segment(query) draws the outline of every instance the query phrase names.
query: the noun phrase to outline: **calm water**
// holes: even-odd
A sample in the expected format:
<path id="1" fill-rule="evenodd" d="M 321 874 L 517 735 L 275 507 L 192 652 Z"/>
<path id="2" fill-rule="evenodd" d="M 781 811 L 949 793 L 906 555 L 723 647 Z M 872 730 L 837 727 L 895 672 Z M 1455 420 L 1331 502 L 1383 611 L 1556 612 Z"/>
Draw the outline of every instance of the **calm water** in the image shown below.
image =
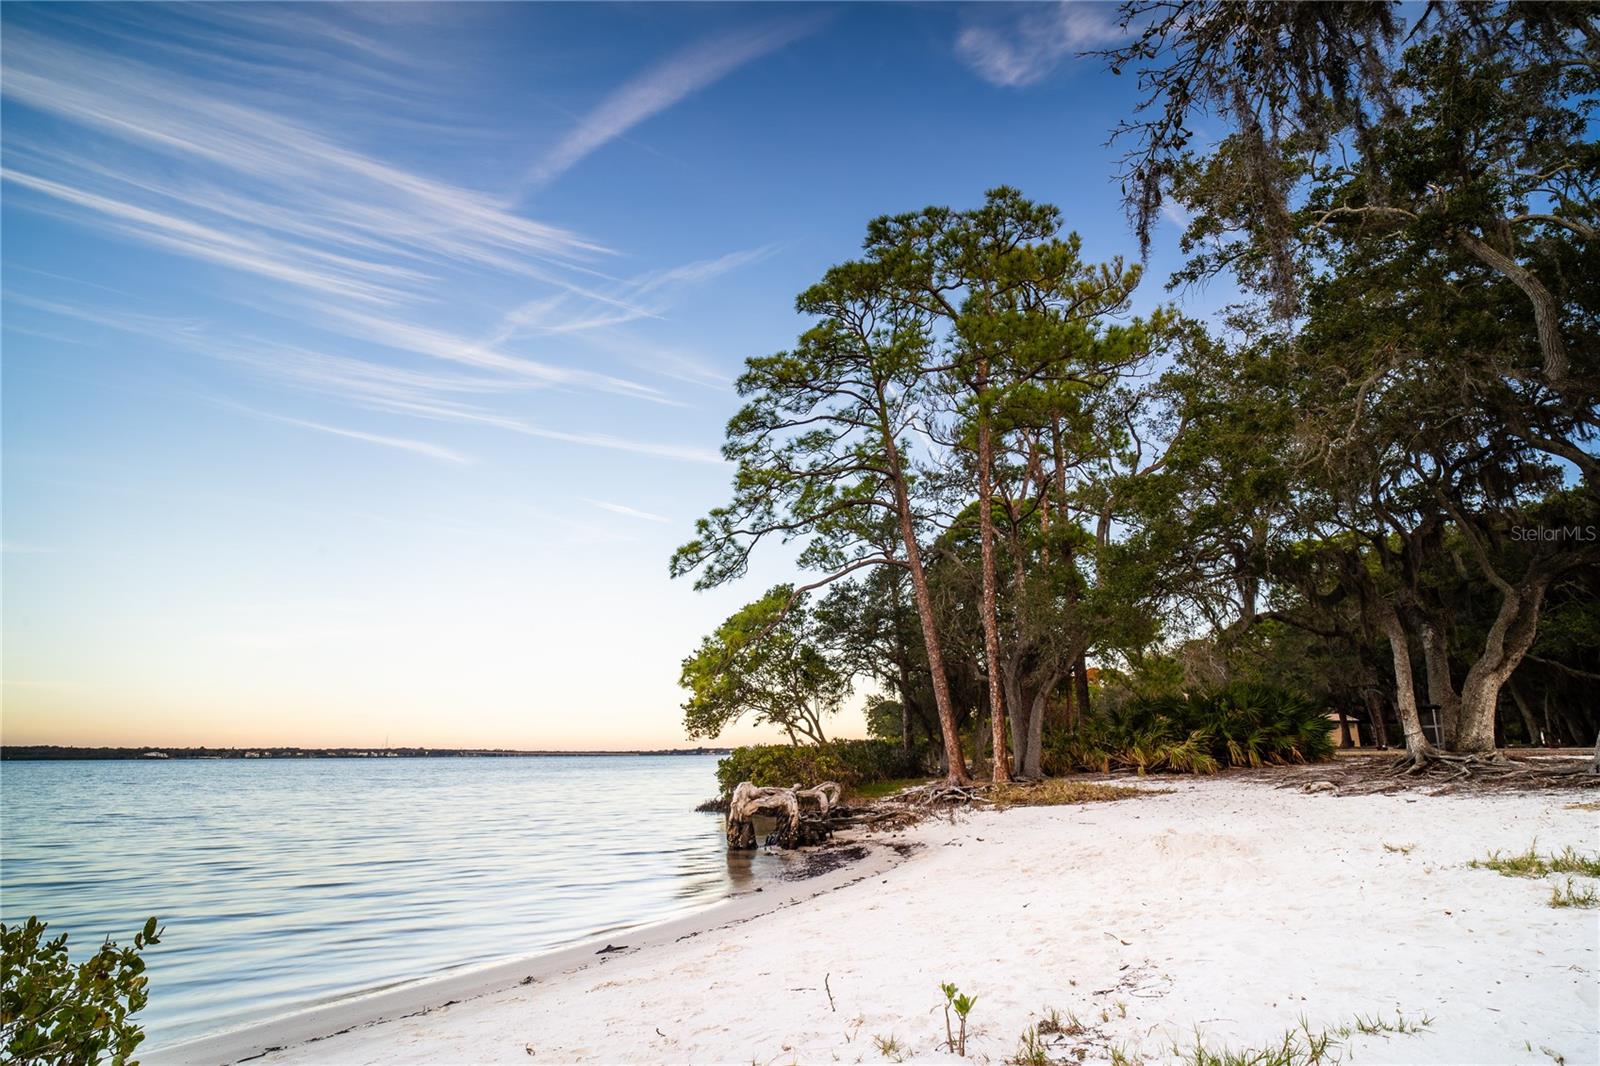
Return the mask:
<path id="1" fill-rule="evenodd" d="M 720 899 L 740 880 L 753 876 L 749 862 L 731 868 L 717 816 L 693 813 L 692 806 L 715 792 L 714 756 L 92 762 L 6 762 L 0 768 L 0 914 L 9 923 L 36 913 L 82 948 L 106 936 L 126 941 L 147 916 L 159 915 L 167 933 L 149 954 L 153 995 L 144 1016 L 151 1047 L 278 1014 L 298 1006 L 450 969 L 536 953 L 593 935 L 676 915 Z"/>

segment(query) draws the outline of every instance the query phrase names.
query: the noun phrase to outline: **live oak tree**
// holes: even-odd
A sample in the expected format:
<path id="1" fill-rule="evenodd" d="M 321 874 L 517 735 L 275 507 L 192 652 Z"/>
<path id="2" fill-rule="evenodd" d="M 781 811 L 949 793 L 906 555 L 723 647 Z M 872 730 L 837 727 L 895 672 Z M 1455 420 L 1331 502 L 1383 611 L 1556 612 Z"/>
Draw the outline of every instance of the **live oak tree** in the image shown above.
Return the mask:
<path id="1" fill-rule="evenodd" d="M 818 745 L 826 741 L 822 722 L 837 711 L 851 690 L 851 675 L 829 656 L 803 596 L 796 597 L 791 586 L 777 586 L 724 621 L 681 666 L 680 685 L 690 693 L 683 705 L 685 732 L 690 737 L 713 737 L 747 714 L 754 724 L 772 724 L 784 730 L 793 744 L 801 738 Z"/>
<path id="2" fill-rule="evenodd" d="M 1528 519 L 1528 507 L 1573 471 L 1595 492 L 1600 254 L 1595 242 L 1600 153 L 1590 133 L 1600 74 L 1600 7 L 1592 3 L 1429 5 L 1408 29 L 1390 4 L 1232 5 L 1183 0 L 1133 0 L 1123 6 L 1134 41 L 1105 54 L 1118 69 L 1135 69 L 1146 94 L 1143 106 L 1117 133 L 1131 146 L 1124 175 L 1131 210 L 1145 239 L 1164 198 L 1175 195 L 1192 214 L 1183 244 L 1192 257 L 1175 284 L 1229 272 L 1268 308 L 1287 336 L 1281 347 L 1308 388 L 1281 392 L 1272 403 L 1304 414 L 1291 435 L 1300 462 L 1284 495 L 1303 535 L 1343 578 L 1324 594 L 1352 597 L 1391 645 L 1397 704 L 1414 760 L 1435 757 L 1417 721 L 1414 679 L 1442 710 L 1444 746 L 1473 755 L 1491 750 L 1497 695 L 1535 639 L 1545 590 L 1575 569 L 1595 565 L 1586 546 L 1567 542 L 1508 565 L 1496 545 Z M 1464 648 L 1427 576 L 1443 565 L 1473 569 L 1499 603 L 1458 684 L 1450 653 Z M 1192 128 L 1219 118 L 1228 132 L 1216 144 L 1195 144 Z M 1423 669 L 1413 678 L 1412 647 L 1422 651 Z"/>

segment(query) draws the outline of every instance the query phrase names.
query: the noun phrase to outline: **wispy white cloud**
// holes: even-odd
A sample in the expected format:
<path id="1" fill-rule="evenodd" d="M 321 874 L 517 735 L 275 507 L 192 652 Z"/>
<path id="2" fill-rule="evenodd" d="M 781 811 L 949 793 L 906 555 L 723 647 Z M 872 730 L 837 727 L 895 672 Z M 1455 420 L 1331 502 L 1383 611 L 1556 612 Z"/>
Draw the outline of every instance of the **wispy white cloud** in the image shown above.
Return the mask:
<path id="1" fill-rule="evenodd" d="M 246 381 L 409 419 L 482 426 L 543 440 L 691 462 L 723 463 L 712 449 L 558 427 L 520 401 L 533 393 L 594 393 L 678 407 L 668 381 L 725 388 L 726 379 L 685 356 L 661 356 L 624 327 L 666 316 L 682 294 L 773 255 L 773 245 L 747 249 L 632 274 L 601 269 L 616 253 L 569 229 L 529 218 L 505 197 L 456 185 L 352 147 L 375 142 L 344 104 L 307 108 L 306 61 L 289 46 L 305 37 L 316 54 L 337 57 L 342 75 L 368 64 L 359 89 L 402 105 L 408 55 L 354 15 L 314 8 L 299 12 L 305 25 L 263 24 L 253 11 L 127 9 L 96 23 L 66 8 L 6 25 L 3 92 L 8 107 L 31 113 L 29 121 L 8 124 L 3 178 L 9 206 L 61 218 L 94 231 L 223 269 L 198 316 L 129 311 L 134 297 L 107 289 L 42 301 L 8 290 L 7 303 L 22 308 L 123 330 L 159 341 L 167 352 L 231 362 L 248 374 Z M 815 28 L 813 19 L 706 41 L 623 87 L 589 117 L 589 139 L 569 140 L 564 167 L 648 116 Z M 306 428 L 458 462 L 465 457 L 407 434 L 346 429 L 329 421 L 265 415 Z M 214 310 L 219 296 L 243 317 Z M 509 311 L 493 294 L 516 293 Z"/>
<path id="2" fill-rule="evenodd" d="M 718 36 L 685 49 L 619 87 L 587 115 L 528 173 L 528 186 L 541 186 L 556 178 L 589 155 L 641 123 L 744 66 L 814 31 L 821 23 L 814 18 Z"/>
<path id="3" fill-rule="evenodd" d="M 620 515 L 658 523 L 670 523 L 670 519 L 664 516 L 617 503 L 587 498 L 583 501 L 597 508 Z"/>
<path id="4" fill-rule="evenodd" d="M 259 411 L 248 411 L 258 417 L 324 433 L 413 453 L 460 464 L 468 462 L 467 457 L 458 452 L 429 442 L 390 436 L 325 424 L 305 419 Z"/>
<path id="5" fill-rule="evenodd" d="M 568 269 L 607 250 L 565 228 L 526 218 L 487 194 L 460 188 L 345 148 L 329 136 L 257 106 L 239 103 L 216 85 L 97 50 L 71 45 L 24 27 L 7 26 L 5 96 L 9 100 L 75 122 L 123 144 L 228 177 L 229 188 L 263 210 L 253 211 L 251 225 L 258 231 L 298 220 L 300 232 L 277 231 L 274 237 L 316 257 L 350 245 L 436 262 L 538 272 L 540 261 Z M 193 212 L 209 212 L 210 189 L 187 188 L 169 177 L 171 167 L 144 167 L 144 192 L 175 201 Z M 56 189 L 78 192 L 80 205 L 98 210 L 107 204 L 82 198 L 97 195 L 110 202 L 120 196 L 105 186 L 116 179 L 102 171 L 98 187 L 85 187 L 83 170 L 65 158 L 53 175 Z M 54 147 L 9 137 L 8 153 L 33 150 L 47 157 Z M 313 239 L 303 227 L 309 222 L 321 239 Z"/>
<path id="6" fill-rule="evenodd" d="M 963 27 L 956 40 L 956 55 L 984 79 L 998 86 L 1019 87 L 1039 82 L 1073 53 L 1123 40 L 1125 34 L 1118 23 L 1117 7 L 1111 3 L 1065 1 L 1052 5 L 1033 5 L 1010 9 L 1012 18 L 997 21 L 993 9 L 983 10 L 983 22 Z"/>

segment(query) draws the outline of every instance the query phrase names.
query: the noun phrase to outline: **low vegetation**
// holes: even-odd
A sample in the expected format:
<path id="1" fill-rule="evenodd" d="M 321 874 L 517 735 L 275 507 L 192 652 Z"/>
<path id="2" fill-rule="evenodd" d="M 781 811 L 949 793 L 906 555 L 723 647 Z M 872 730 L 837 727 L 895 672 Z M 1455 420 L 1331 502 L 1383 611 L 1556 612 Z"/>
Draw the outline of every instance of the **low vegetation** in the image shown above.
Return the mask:
<path id="1" fill-rule="evenodd" d="M 45 939 L 47 924 L 32 916 L 20 924 L 0 925 L 0 1062 L 32 1064 L 36 1066 L 92 1066 L 97 1063 L 129 1064 L 145 1033 L 132 1017 L 146 1005 L 149 993 L 143 949 L 161 942 L 156 918 L 150 918 L 125 948 L 107 938 L 98 951 L 74 966 L 69 957 L 66 933 Z"/>
<path id="2" fill-rule="evenodd" d="M 897 781 L 915 777 L 921 769 L 921 757 L 915 753 L 907 754 L 901 745 L 883 740 L 841 740 L 818 745 L 756 745 L 738 748 L 718 762 L 717 778 L 721 796 L 728 796 L 740 782 L 748 780 L 761 787 L 786 787 L 798 782 L 808 786 L 831 779 L 852 790 L 884 782 Z"/>
<path id="3" fill-rule="evenodd" d="M 900 1044 L 895 1036 L 891 1034 L 886 1036 L 882 1035 L 874 1035 L 873 1040 L 874 1044 L 880 1055 L 894 1062 L 903 1062 L 907 1050 Z"/>
<path id="4" fill-rule="evenodd" d="M 1321 708 L 1286 690 L 1254 683 L 1234 683 L 1213 690 L 1130 700 L 1125 706 L 1088 717 L 1076 728 L 1058 731 L 1047 737 L 1044 753 L 1045 772 L 1059 774 L 1078 770 L 1107 771 L 1121 767 L 1143 773 L 1154 771 L 1207 774 L 1226 767 L 1244 767 L 1316 761 L 1331 757 L 1333 747 L 1328 720 Z"/>
<path id="5" fill-rule="evenodd" d="M 1233 1047 L 1211 1044 L 1198 1029 L 1191 1044 L 1173 1044 L 1166 1052 L 1151 1058 L 1120 1044 L 1112 1044 L 1103 1029 L 1085 1027 L 1070 1013 L 1064 1017 L 1054 1009 L 1022 1034 L 1016 1053 L 1007 1061 L 1010 1066 L 1039 1066 L 1083 1061 L 1089 1051 L 1097 1052 L 1116 1066 L 1147 1066 L 1154 1063 L 1179 1063 L 1185 1066 L 1317 1066 L 1339 1062 L 1338 1048 L 1353 1036 L 1415 1035 L 1427 1029 L 1434 1021 L 1425 1014 L 1414 1019 L 1398 1012 L 1392 1020 L 1379 1016 L 1356 1016 L 1351 1023 L 1328 1029 L 1315 1029 L 1302 1017 L 1296 1027 L 1285 1031 L 1280 1039 L 1259 1047 Z M 1102 1020 L 1109 1022 L 1112 1012 L 1102 1011 Z"/>
<path id="6" fill-rule="evenodd" d="M 1540 855 L 1535 841 L 1523 852 L 1506 855 L 1497 850 L 1490 851 L 1487 858 L 1470 862 L 1472 868 L 1491 869 L 1505 876 L 1540 878 L 1552 873 L 1600 877 L 1600 855 L 1585 855 L 1568 846 L 1559 853 Z"/>
<path id="7" fill-rule="evenodd" d="M 960 1056 L 966 1056 L 967 1018 L 977 1001 L 977 997 L 965 995 L 952 983 L 943 983 L 940 987 L 945 997 L 946 1046 Z M 950 1016 L 953 1010 L 958 1018 L 958 1027 L 953 1033 Z"/>
<path id="8" fill-rule="evenodd" d="M 1575 888 L 1573 878 L 1568 877 L 1564 885 L 1553 886 L 1550 899 L 1550 906 L 1557 908 L 1589 908 L 1600 907 L 1600 897 L 1592 887 Z"/>
<path id="9" fill-rule="evenodd" d="M 995 786 L 989 795 L 997 807 L 1026 806 L 1050 806 L 1112 801 L 1168 791 L 1159 789 L 1145 789 L 1060 778 L 1053 778 L 1034 783 L 1011 783 Z"/>

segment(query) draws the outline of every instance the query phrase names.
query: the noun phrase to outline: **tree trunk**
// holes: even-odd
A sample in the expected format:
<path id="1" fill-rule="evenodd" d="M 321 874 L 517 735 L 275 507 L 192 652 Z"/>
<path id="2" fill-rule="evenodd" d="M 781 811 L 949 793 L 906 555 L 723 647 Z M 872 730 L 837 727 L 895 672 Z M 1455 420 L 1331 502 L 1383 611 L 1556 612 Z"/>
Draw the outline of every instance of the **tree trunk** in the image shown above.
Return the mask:
<path id="1" fill-rule="evenodd" d="M 1494 721 L 1499 692 L 1534 642 L 1542 600 L 1551 577 L 1542 574 L 1525 579 L 1519 587 L 1505 587 L 1500 609 L 1486 639 L 1484 652 L 1469 670 L 1461 691 L 1461 722 L 1454 750 L 1464 753 L 1492 753 L 1494 749 Z"/>
<path id="2" fill-rule="evenodd" d="M 923 634 L 936 707 L 941 729 L 946 765 L 946 779 L 953 783 L 969 781 L 963 759 L 931 597 L 918 543 L 907 490 L 901 471 L 898 449 L 890 434 L 886 432 L 884 438 L 892 470 L 897 516 L 913 588 L 913 596 Z"/>
<path id="3" fill-rule="evenodd" d="M 1423 649 L 1429 702 L 1437 706 L 1440 720 L 1442 746 L 1447 750 L 1455 750 L 1462 711 L 1460 697 L 1453 684 L 1450 672 L 1447 634 L 1442 626 L 1426 621 L 1421 624 L 1421 641 Z"/>
<path id="4" fill-rule="evenodd" d="M 1396 707 L 1404 733 L 1407 752 L 1416 762 L 1422 762 L 1435 750 L 1424 733 L 1417 707 L 1409 644 L 1406 633 L 1393 606 L 1381 601 L 1378 607 L 1379 623 L 1390 643 L 1396 687 Z"/>
<path id="5" fill-rule="evenodd" d="M 1042 732 L 1047 703 L 1060 680 L 1060 673 L 1051 673 L 1036 691 L 1029 708 L 1026 736 L 1026 757 L 1021 761 L 1020 772 L 1024 778 L 1037 779 L 1042 778 Z"/>
<path id="6" fill-rule="evenodd" d="M 1381 692 L 1368 688 L 1363 694 L 1372 728 L 1374 744 L 1381 750 L 1388 749 L 1386 710 Z"/>
<path id="7" fill-rule="evenodd" d="M 982 622 L 984 634 L 988 695 L 994 744 L 993 779 L 998 784 L 1009 779 L 1006 756 L 1004 700 L 1000 684 L 1000 650 L 997 606 L 994 521 L 992 508 L 993 448 L 992 432 L 987 414 L 987 399 L 981 394 L 987 387 L 987 360 L 979 360 L 978 376 L 978 510 L 981 546 L 982 596 Z"/>
<path id="8" fill-rule="evenodd" d="M 1020 677 L 1020 666 L 1013 661 L 1007 664 L 1002 676 L 1011 745 L 1011 772 L 1014 777 L 1022 775 L 1027 752 L 1028 726 Z"/>
<path id="9" fill-rule="evenodd" d="M 1080 652 L 1073 667 L 1074 677 L 1074 690 L 1075 716 L 1080 721 L 1090 713 L 1090 692 L 1087 674 L 1086 652 Z M 1079 723 L 1075 720 L 1074 725 Z"/>
<path id="10" fill-rule="evenodd" d="M 1531 746 L 1538 746 L 1542 740 L 1541 731 L 1522 690 L 1521 686 L 1515 681 L 1509 681 L 1507 686 L 1517 707 L 1528 735 L 1528 741 Z"/>

